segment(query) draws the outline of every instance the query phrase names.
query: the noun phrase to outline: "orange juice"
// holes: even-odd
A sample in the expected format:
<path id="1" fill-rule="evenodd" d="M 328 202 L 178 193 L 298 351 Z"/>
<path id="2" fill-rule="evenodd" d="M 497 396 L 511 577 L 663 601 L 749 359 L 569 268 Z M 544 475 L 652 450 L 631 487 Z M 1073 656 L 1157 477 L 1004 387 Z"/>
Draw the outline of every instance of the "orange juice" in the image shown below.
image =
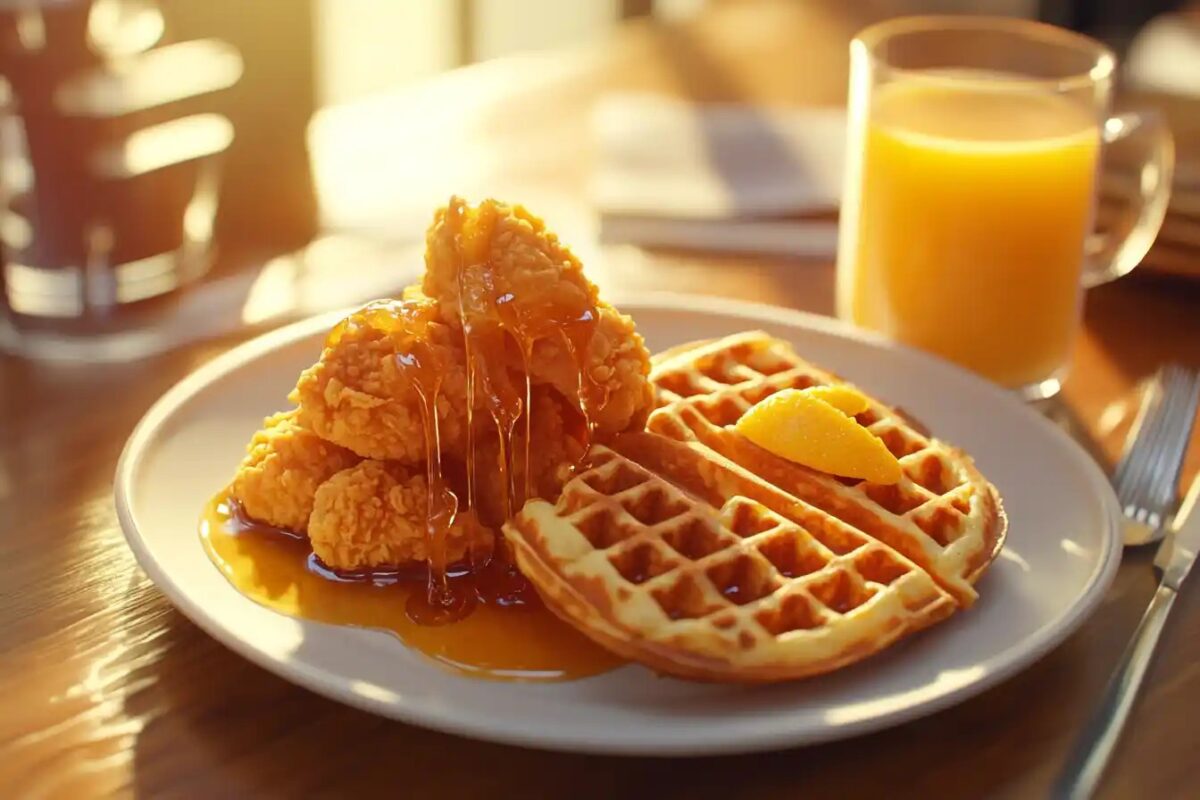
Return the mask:
<path id="1" fill-rule="evenodd" d="M 1091 226 L 1100 134 L 1093 110 L 1078 101 L 1012 81 L 980 79 L 966 88 L 932 78 L 876 86 L 857 152 L 843 213 L 844 230 L 839 263 L 839 314 L 857 323 L 942 355 L 1009 387 L 1023 387 L 1045 380 L 1065 365 L 1078 321 L 1085 238 Z"/>

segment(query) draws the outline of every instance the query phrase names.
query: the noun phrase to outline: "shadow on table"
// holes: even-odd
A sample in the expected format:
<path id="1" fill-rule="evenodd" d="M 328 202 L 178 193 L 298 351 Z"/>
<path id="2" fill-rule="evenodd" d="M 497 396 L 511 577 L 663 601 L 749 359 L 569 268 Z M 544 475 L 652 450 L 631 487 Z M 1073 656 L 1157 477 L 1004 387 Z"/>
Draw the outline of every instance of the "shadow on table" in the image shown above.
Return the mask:
<path id="1" fill-rule="evenodd" d="M 1148 376 L 1166 361 L 1176 361 L 1188 366 L 1200 367 L 1200 337 L 1197 333 L 1196 309 L 1200 306 L 1200 281 L 1136 273 L 1126 278 L 1088 290 L 1085 310 L 1086 331 L 1104 350 L 1108 361 L 1132 381 Z"/>

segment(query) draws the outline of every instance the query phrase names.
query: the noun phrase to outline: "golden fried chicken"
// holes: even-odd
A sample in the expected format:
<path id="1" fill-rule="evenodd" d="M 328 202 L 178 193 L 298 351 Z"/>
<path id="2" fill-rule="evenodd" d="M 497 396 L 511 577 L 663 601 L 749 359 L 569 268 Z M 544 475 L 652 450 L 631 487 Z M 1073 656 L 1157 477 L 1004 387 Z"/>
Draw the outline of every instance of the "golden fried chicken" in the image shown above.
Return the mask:
<path id="1" fill-rule="evenodd" d="M 393 462 L 365 460 L 332 476 L 317 489 L 308 532 L 313 551 L 325 564 L 339 570 L 352 571 L 426 561 L 430 555 L 427 527 L 427 484 L 424 476 Z M 444 554 L 447 564 L 464 561 L 470 552 L 486 557 L 493 545 L 493 533 L 475 521 L 474 515 L 461 513 L 445 533 Z"/>
<path id="2" fill-rule="evenodd" d="M 597 323 L 591 339 L 583 371 L 583 389 L 591 399 L 590 410 L 597 432 L 603 436 L 641 427 L 653 406 L 653 388 L 648 379 L 648 353 L 641 335 L 637 332 L 632 318 L 601 301 L 597 306 Z M 534 343 L 532 369 L 536 369 L 536 379 L 553 386 L 565 397 L 576 398 L 579 394 L 579 373 L 563 339 L 547 338 Z"/>
<path id="3" fill-rule="evenodd" d="M 301 533 L 306 531 L 316 489 L 332 475 L 357 463 L 360 459 L 350 451 L 324 440 L 298 422 L 297 411 L 293 409 L 267 418 L 262 429 L 255 434 L 247 448 L 247 454 L 237 471 L 231 485 L 231 495 L 240 502 L 248 515 L 255 520 Z"/>
<path id="4" fill-rule="evenodd" d="M 571 476 L 571 470 L 583 459 L 585 449 L 583 423 L 575 408 L 567 403 L 564 397 L 546 387 L 540 387 L 532 393 L 530 453 L 533 495 L 551 499 L 557 498 L 564 484 Z"/>
<path id="5" fill-rule="evenodd" d="M 350 315 L 331 332 L 318 363 L 303 372 L 290 398 L 299 405 L 301 421 L 324 438 L 367 458 L 396 460 L 411 464 L 423 463 L 426 449 L 419 397 L 408 375 L 398 367 L 397 356 L 411 354 L 418 345 L 438 360 L 442 373 L 436 406 L 442 449 L 459 453 L 465 451 L 466 391 L 465 358 L 459 332 L 436 320 L 436 305 L 429 299 L 413 296 L 403 300 L 372 304 Z M 407 316 L 409 324 L 397 322 Z"/>
<path id="6" fill-rule="evenodd" d="M 533 345 L 527 368 L 533 383 L 553 385 L 568 398 L 577 398 L 582 390 L 598 433 L 613 434 L 642 424 L 652 405 L 653 392 L 648 380 L 649 355 L 631 320 L 599 299 L 596 287 L 584 276 L 581 263 L 545 226 L 544 222 L 523 208 L 488 200 L 473 208 L 455 196 L 447 207 L 438 211 L 426 237 L 426 271 L 422 286 L 424 293 L 438 303 L 441 316 L 448 324 L 484 329 L 496 327 Z M 585 376 L 580 387 L 580 366 Z"/>
<path id="7" fill-rule="evenodd" d="M 315 553 L 332 568 L 354 570 L 426 560 L 429 556 L 425 471 L 432 412 L 436 421 L 445 478 L 466 509 L 468 475 L 474 475 L 475 507 L 459 516 L 446 537 L 447 561 L 459 561 L 470 548 L 491 545 L 494 535 L 479 520 L 498 526 L 530 495 L 555 498 L 594 433 L 602 438 L 643 424 L 653 404 L 648 352 L 631 319 L 600 300 L 578 261 L 537 218 L 522 208 L 489 200 L 473 208 L 455 197 L 439 212 L 427 235 L 426 272 L 422 285 L 404 290 L 403 299 L 374 302 L 348 316 L 330 332 L 318 362 L 302 373 L 290 398 L 299 406 L 258 434 L 231 490 L 252 517 L 308 533 Z M 526 475 L 526 422 L 530 465 Z"/>
<path id="8" fill-rule="evenodd" d="M 596 430 L 602 436 L 641 426 L 652 405 L 648 352 L 631 319 L 596 298 L 596 288 L 584 278 L 578 260 L 529 212 L 490 201 L 473 210 L 457 199 L 439 212 L 428 235 L 424 292 L 407 289 L 404 300 L 378 304 L 351 315 L 332 332 L 318 363 L 303 373 L 291 397 L 300 407 L 302 421 L 322 436 L 365 457 L 417 464 L 425 458 L 425 443 L 417 398 L 405 376 L 396 369 L 396 359 L 419 341 L 434 349 L 445 370 L 437 405 L 442 452 L 466 458 L 467 346 L 462 325 L 495 323 L 492 349 L 477 356 L 486 372 L 477 382 L 473 406 L 486 425 L 491 414 L 490 395 L 503 396 L 514 417 L 519 411 L 526 368 L 533 384 L 549 384 L 577 406 L 582 390 Z M 532 334 L 532 351 L 527 359 L 512 335 L 512 326 L 522 326 Z M 485 273 L 461 275 L 460 264 L 477 256 L 485 252 Z M 388 324 L 388 314 L 415 317 L 420 323 L 400 328 Z M 488 291 L 509 298 L 502 320 Z M 566 330 L 582 331 L 574 342 Z M 459 284 L 467 289 L 460 306 Z M 590 323 L 576 324 L 589 315 Z"/>
<path id="9" fill-rule="evenodd" d="M 424 294 L 439 302 L 443 319 L 462 325 L 463 313 L 487 314 L 496 298 L 479 295 L 479 290 L 489 288 L 512 293 L 512 303 L 522 311 L 554 313 L 554 309 L 566 309 L 576 317 L 598 301 L 597 288 L 584 276 L 581 262 L 546 227 L 543 221 L 519 205 L 511 206 L 489 199 L 472 208 L 460 197 L 452 197 L 447 206 L 438 210 L 426 235 L 426 270 L 422 284 Z M 503 282 L 503 286 L 481 287 L 481 281 L 460 281 L 462 269 L 482 267 Z M 463 287 L 468 290 L 460 303 L 460 291 Z"/>

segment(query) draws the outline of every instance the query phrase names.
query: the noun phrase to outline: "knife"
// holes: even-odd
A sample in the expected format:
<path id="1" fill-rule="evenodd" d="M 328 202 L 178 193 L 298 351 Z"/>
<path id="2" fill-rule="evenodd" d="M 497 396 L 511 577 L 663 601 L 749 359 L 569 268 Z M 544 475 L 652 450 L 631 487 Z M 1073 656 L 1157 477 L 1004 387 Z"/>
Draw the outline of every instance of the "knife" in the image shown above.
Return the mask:
<path id="1" fill-rule="evenodd" d="M 1105 691 L 1103 702 L 1084 730 L 1053 793 L 1053 797 L 1074 800 L 1083 800 L 1092 796 L 1117 744 L 1153 656 L 1166 620 L 1181 587 L 1191 570 L 1200 549 L 1200 474 L 1194 480 L 1176 515 L 1172 528 L 1157 551 L 1154 564 L 1161 573 L 1160 584 Z"/>

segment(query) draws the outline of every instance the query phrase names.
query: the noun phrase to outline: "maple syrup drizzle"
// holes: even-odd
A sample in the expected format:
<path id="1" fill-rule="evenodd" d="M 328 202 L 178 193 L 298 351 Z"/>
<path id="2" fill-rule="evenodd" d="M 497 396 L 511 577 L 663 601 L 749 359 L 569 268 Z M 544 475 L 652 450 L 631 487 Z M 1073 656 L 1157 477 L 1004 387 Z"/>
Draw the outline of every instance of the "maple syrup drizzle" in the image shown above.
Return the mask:
<path id="1" fill-rule="evenodd" d="M 488 202 L 469 216 L 461 205 L 450 208 L 457 221 L 458 301 L 466 363 L 466 503 L 464 508 L 444 475 L 437 405 L 446 368 L 427 334 L 435 308 L 385 300 L 370 304 L 361 311 L 366 323 L 393 337 L 398 349 L 390 364 L 417 396 L 426 453 L 428 563 L 423 567 L 347 573 L 328 568 L 311 552 L 306 536 L 248 521 L 224 494 L 214 499 L 201 522 L 201 535 L 210 557 L 239 590 L 261 604 L 295 616 L 329 622 L 390 630 L 411 646 L 452 667 L 481 677 L 526 680 L 562 680 L 608 671 L 622 662 L 548 613 L 499 536 L 486 561 L 471 547 L 465 564 L 447 564 L 447 533 L 460 515 L 479 520 L 475 394 L 480 390 L 498 436 L 501 512 L 506 520 L 535 494 L 532 460 L 532 361 L 535 342 L 561 334 L 577 371 L 578 406 L 584 423 L 584 458 L 595 436 L 594 411 L 608 403 L 608 389 L 587 373 L 586 358 L 598 319 L 596 306 L 587 300 L 583 309 L 566 304 L 523 308 L 488 253 L 498 211 Z M 508 340 L 515 342 L 522 361 L 523 395 L 514 387 L 508 368 Z M 514 438 L 520 417 L 524 416 L 519 482 Z M 351 322 L 348 317 L 331 330 L 326 345 L 335 345 Z"/>
<path id="2" fill-rule="evenodd" d="M 408 610 L 413 619 L 429 625 L 442 625 L 469 614 L 473 607 L 473 599 L 450 584 L 447 574 L 446 545 L 449 531 L 458 514 L 458 498 L 446 481 L 442 464 L 440 431 L 437 404 L 447 366 L 430 338 L 429 329 L 434 313 L 433 306 L 418 306 L 392 301 L 383 301 L 367 305 L 361 313 L 366 323 L 394 338 L 397 352 L 391 363 L 406 387 L 410 387 L 417 398 L 426 454 L 426 528 L 428 560 L 428 579 L 424 597 L 409 597 Z"/>
<path id="3" fill-rule="evenodd" d="M 477 433 L 475 425 L 475 414 L 477 374 L 474 364 L 474 350 L 471 345 L 470 337 L 466 335 L 464 330 L 463 342 L 466 361 L 466 442 L 467 446 L 465 464 L 467 502 L 465 512 L 479 520 L 477 468 Z M 464 283 L 464 274 L 462 259 L 463 249 L 460 236 L 458 243 L 459 269 L 457 278 L 459 290 L 458 299 L 460 320 L 466 319 L 463 303 Z M 477 568 L 486 562 L 481 561 L 478 550 L 472 546 L 468 555 L 472 569 Z M 498 553 L 501 557 L 506 551 L 504 543 L 499 541 L 494 544 L 494 549 L 486 554 L 488 559 L 493 559 Z"/>
<path id="4" fill-rule="evenodd" d="M 488 254 L 497 212 L 491 204 L 485 204 L 473 215 L 467 214 L 462 206 L 454 206 L 458 267 L 458 301 L 469 380 L 472 390 L 482 387 L 486 406 L 497 429 L 502 491 L 502 513 L 505 518 L 511 517 L 516 507 L 516 477 L 512 461 L 515 426 L 523 410 L 523 403 L 512 384 L 507 368 L 506 331 L 495 311 L 497 298 L 502 293 Z M 473 449 L 468 452 L 468 462 L 475 462 L 477 453 Z"/>
<path id="5" fill-rule="evenodd" d="M 534 496 L 532 477 L 533 472 L 530 457 L 532 432 L 531 423 L 533 414 L 532 405 L 532 383 L 530 375 L 530 365 L 532 358 L 532 341 L 522 342 L 521 350 L 524 372 L 524 409 L 524 447 L 522 467 L 524 481 L 523 488 L 522 504 Z"/>
<path id="6" fill-rule="evenodd" d="M 476 372 L 474 368 L 473 353 L 469 337 L 464 334 L 463 341 L 465 358 L 467 363 L 466 376 L 466 426 L 467 446 L 466 471 L 467 493 L 467 509 L 472 510 L 477 509 L 476 458 L 476 435 L 474 421 L 474 409 L 476 401 Z M 462 256 L 464 249 L 460 234 L 456 239 L 459 262 L 457 278 L 458 288 L 458 306 L 460 321 L 466 318 L 463 300 L 465 288 L 464 283 L 465 271 Z"/>
<path id="7" fill-rule="evenodd" d="M 565 344 L 577 371 L 577 384 L 578 408 L 584 420 L 585 442 L 585 455 L 594 438 L 595 424 L 591 409 L 603 407 L 608 402 L 607 387 L 603 387 L 606 393 L 598 404 L 592 397 L 592 390 L 599 386 L 588 371 L 586 363 L 588 348 L 596 326 L 596 311 L 594 307 L 585 310 L 583 314 L 559 328 Z"/>
<path id="8" fill-rule="evenodd" d="M 467 509 L 474 512 L 478 506 L 476 475 L 476 435 L 474 427 L 475 380 L 474 371 L 469 368 L 466 372 L 466 421 L 467 457 L 465 462 L 466 482 Z M 466 350 L 466 357 L 469 365 L 471 357 L 470 351 Z"/>
<path id="9" fill-rule="evenodd" d="M 458 229 L 458 298 L 471 384 L 474 376 L 481 368 L 495 417 L 497 407 L 514 408 L 510 398 L 506 404 L 494 389 L 510 389 L 504 357 L 505 336 L 514 340 L 522 360 L 524 387 L 523 401 L 524 429 L 521 493 L 517 491 L 513 417 L 500 415 L 496 420 L 499 433 L 501 470 L 509 477 L 504 505 L 505 515 L 509 515 L 535 494 L 531 457 L 532 427 L 532 385 L 530 368 L 535 342 L 561 334 L 576 368 L 580 410 L 585 422 L 585 453 L 594 437 L 593 409 L 607 404 L 607 387 L 599 387 L 589 374 L 585 379 L 587 354 L 599 318 L 595 305 L 585 299 L 583 307 L 524 304 L 490 259 L 490 248 L 498 211 L 491 202 L 482 203 L 472 215 L 461 205 L 452 207 Z M 592 395 L 597 387 L 606 390 L 598 402 Z M 495 354 L 495 359 L 480 354 L 481 346 Z M 497 367 L 505 373 L 498 381 L 494 374 Z"/>
<path id="10" fill-rule="evenodd" d="M 440 383 L 439 379 L 429 394 L 414 383 L 420 400 L 420 413 L 426 447 L 427 501 L 426 531 L 429 557 L 427 588 L 423 603 L 409 600 L 409 614 L 416 620 L 431 624 L 444 624 L 470 612 L 470 600 L 466 594 L 453 591 L 449 583 L 446 544 L 449 530 L 457 515 L 458 507 L 457 496 L 445 485 L 440 448 L 440 436 L 436 408 L 436 404 Z"/>
<path id="11" fill-rule="evenodd" d="M 469 564 L 447 564 L 446 575 L 456 594 L 473 597 L 473 613 L 450 624 L 432 626 L 412 618 L 407 609 L 412 598 L 424 598 L 428 579 L 427 569 L 418 565 L 353 572 L 330 569 L 314 555 L 304 535 L 253 521 L 223 492 L 211 500 L 200 521 L 200 534 L 206 553 L 232 585 L 256 603 L 291 616 L 321 622 L 390 631 L 407 645 L 448 668 L 473 677 L 502 680 L 545 681 L 578 679 L 608 671 L 624 663 L 555 617 L 542 603 L 529 583 L 495 559 L 474 570 Z"/>

